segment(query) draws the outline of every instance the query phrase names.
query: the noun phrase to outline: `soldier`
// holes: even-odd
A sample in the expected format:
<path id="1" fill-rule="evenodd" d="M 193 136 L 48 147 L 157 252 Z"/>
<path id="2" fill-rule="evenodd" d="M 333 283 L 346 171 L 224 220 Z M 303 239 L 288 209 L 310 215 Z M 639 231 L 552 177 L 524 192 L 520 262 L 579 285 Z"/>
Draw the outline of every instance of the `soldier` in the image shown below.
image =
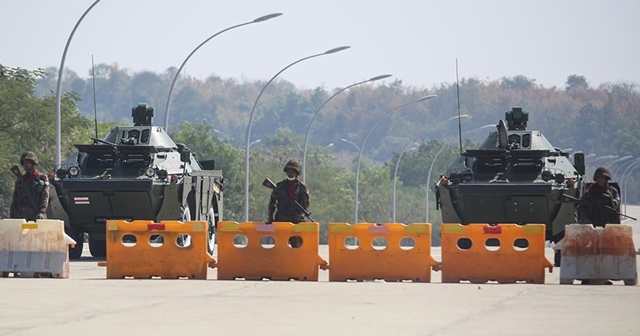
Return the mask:
<path id="1" fill-rule="evenodd" d="M 294 160 L 289 160 L 283 169 L 286 174 L 286 178 L 276 184 L 277 190 L 272 191 L 268 208 L 268 224 L 274 221 L 279 222 L 285 222 L 298 223 L 304 220 L 304 214 L 295 204 L 293 200 L 297 201 L 304 209 L 308 209 L 309 205 L 309 192 L 306 186 L 298 179 L 301 169 L 300 164 Z"/>
<path id="2" fill-rule="evenodd" d="M 15 184 L 13 196 L 10 208 L 10 218 L 24 218 L 28 221 L 34 221 L 38 219 L 45 219 L 49 200 L 49 181 L 46 175 L 39 172 L 35 167 L 38 163 L 38 159 L 35 153 L 29 151 L 22 154 L 20 162 L 25 171 L 25 175 L 20 175 L 19 169 L 15 165 L 12 169 L 17 178 Z"/>
<path id="3" fill-rule="evenodd" d="M 590 223 L 597 227 L 598 226 L 603 227 L 607 224 L 620 224 L 620 218 L 619 210 L 620 199 L 618 191 L 608 183 L 611 178 L 611 174 L 608 168 L 604 167 L 598 167 L 595 172 L 593 179 L 595 183 L 591 184 L 586 191 L 578 206 L 580 222 L 586 224 Z"/>

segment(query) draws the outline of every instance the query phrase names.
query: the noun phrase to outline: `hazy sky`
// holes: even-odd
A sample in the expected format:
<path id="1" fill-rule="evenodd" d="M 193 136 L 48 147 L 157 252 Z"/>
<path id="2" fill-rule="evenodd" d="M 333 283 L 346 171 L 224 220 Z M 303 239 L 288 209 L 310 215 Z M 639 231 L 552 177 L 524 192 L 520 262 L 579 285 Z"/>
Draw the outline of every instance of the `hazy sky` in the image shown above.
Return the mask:
<path id="1" fill-rule="evenodd" d="M 237 0 L 229 1 L 193 0 L 101 0 L 85 18 L 78 28 L 68 51 L 65 68 L 73 70 L 83 77 L 89 77 L 92 54 L 96 63 L 115 63 L 134 72 L 146 70 L 161 72 L 172 66 L 178 67 L 192 50 L 210 36 L 228 27 L 249 21 L 266 14 L 280 12 L 284 15 L 266 22 L 257 23 L 230 30 L 212 39 L 192 56 L 181 74 L 204 79 L 210 75 L 250 80 L 267 80 L 292 61 L 347 44 L 351 49 L 301 62 L 279 75 L 302 89 L 325 85 L 329 88 L 341 87 L 388 72 L 408 86 L 427 87 L 444 82 L 455 83 L 455 60 L 458 59 L 460 76 L 494 80 L 506 76 L 524 75 L 543 85 L 563 87 L 567 77 L 574 74 L 585 76 L 592 87 L 607 82 L 640 82 L 640 0 L 592 0 L 332 0 Z M 0 64 L 30 69 L 59 66 L 65 44 L 76 22 L 94 0 L 2 0 L 0 26 Z"/>

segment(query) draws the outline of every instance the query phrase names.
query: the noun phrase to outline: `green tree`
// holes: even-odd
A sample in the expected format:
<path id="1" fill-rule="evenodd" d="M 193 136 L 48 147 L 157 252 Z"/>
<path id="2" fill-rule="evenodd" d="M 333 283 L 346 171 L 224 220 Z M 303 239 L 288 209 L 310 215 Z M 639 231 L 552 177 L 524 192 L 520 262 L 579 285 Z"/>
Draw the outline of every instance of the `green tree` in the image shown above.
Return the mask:
<path id="1" fill-rule="evenodd" d="M 574 89 L 579 88 L 587 89 L 589 86 L 585 77 L 583 76 L 576 75 L 572 75 L 568 77 L 565 85 L 566 91 L 569 91 Z"/>
<path id="2" fill-rule="evenodd" d="M 9 168 L 18 164 L 20 154 L 28 150 L 35 152 L 39 159 L 38 169 L 44 173 L 50 173 L 54 171 L 54 165 L 56 145 L 55 140 L 56 117 L 55 96 L 47 95 L 40 97 L 35 93 L 36 81 L 47 74 L 42 70 L 30 70 L 6 67 L 0 64 L 0 174 L 2 178 L 0 184 L 0 216 L 6 216 L 13 189 L 13 179 L 10 175 Z M 74 94 L 67 94 L 62 95 L 61 106 L 61 121 L 64 132 L 61 144 L 63 157 L 73 151 L 73 143 L 82 140 L 87 139 L 93 128 L 89 128 L 89 120 L 81 115 L 76 107 L 78 96 Z"/>
<path id="3" fill-rule="evenodd" d="M 244 210 L 243 206 L 244 202 L 243 195 L 243 174 L 244 170 L 242 164 L 243 160 L 240 152 L 232 147 L 224 140 L 213 133 L 214 125 L 205 123 L 191 124 L 183 121 L 175 130 L 171 128 L 171 137 L 177 143 L 183 143 L 201 160 L 215 160 L 215 168 L 222 171 L 224 179 L 224 206 L 223 219 L 240 221 Z"/>

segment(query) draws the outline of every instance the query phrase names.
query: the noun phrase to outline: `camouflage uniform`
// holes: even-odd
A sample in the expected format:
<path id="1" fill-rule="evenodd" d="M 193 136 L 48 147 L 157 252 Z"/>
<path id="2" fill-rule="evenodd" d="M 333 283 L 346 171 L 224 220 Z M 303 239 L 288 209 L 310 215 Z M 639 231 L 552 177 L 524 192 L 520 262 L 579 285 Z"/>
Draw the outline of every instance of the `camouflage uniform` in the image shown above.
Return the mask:
<path id="1" fill-rule="evenodd" d="M 45 174 L 41 174 L 38 170 L 33 169 L 27 172 L 16 180 L 10 210 L 10 218 L 24 218 L 28 221 L 33 221 L 46 218 L 46 213 L 49 201 L 49 180 Z M 29 160 L 33 162 L 35 167 L 38 163 L 37 156 L 32 152 L 26 152 L 21 157 L 20 163 L 23 164 L 25 160 Z"/>
<path id="2" fill-rule="evenodd" d="M 292 180 L 286 178 L 276 184 L 277 190 L 272 191 L 268 208 L 269 217 L 268 222 L 285 222 L 298 223 L 304 220 L 304 213 L 294 204 L 293 200 L 297 201 L 304 209 L 308 209 L 310 203 L 309 198 L 309 192 L 307 188 L 302 182 L 296 178 Z M 300 172 L 300 165 L 295 161 L 291 160 L 285 165 L 284 169 L 285 173 L 288 169 L 292 169 L 296 171 L 299 176 Z"/>
<path id="3" fill-rule="evenodd" d="M 607 183 L 611 179 L 611 174 L 607 168 L 603 167 L 596 168 L 593 179 L 597 182 L 590 185 L 581 200 L 578 207 L 580 223 L 591 224 L 602 227 L 606 224 L 620 224 L 620 214 L 615 212 L 619 211 L 620 199 L 617 189 Z M 600 176 L 607 178 L 607 182 L 604 186 L 599 186 L 597 181 Z M 615 210 L 607 209 L 607 206 Z"/>

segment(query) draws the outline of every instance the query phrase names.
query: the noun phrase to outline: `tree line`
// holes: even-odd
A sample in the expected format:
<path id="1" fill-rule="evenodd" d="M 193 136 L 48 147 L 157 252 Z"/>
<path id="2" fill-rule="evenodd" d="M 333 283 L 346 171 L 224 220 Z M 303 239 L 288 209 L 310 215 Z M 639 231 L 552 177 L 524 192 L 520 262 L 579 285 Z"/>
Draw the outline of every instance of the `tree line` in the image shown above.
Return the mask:
<path id="1" fill-rule="evenodd" d="M 640 106 L 640 93 L 634 83 L 609 83 L 593 89 L 585 77 L 574 75 L 567 78 L 566 86 L 547 88 L 524 76 L 506 77 L 494 81 L 465 78 L 460 81 L 460 109 L 458 113 L 456 83 L 443 83 L 429 88 L 405 87 L 400 80 L 380 85 L 367 84 L 354 87 L 337 96 L 324 106 L 314 124 L 307 156 L 307 183 L 311 192 L 311 210 L 315 219 L 321 221 L 324 240 L 328 222 L 353 222 L 355 201 L 355 164 L 359 146 L 372 125 L 394 108 L 432 94 L 439 97 L 402 108 L 388 115 L 372 132 L 364 147 L 359 180 L 359 221 L 391 222 L 393 181 L 400 150 L 412 148 L 404 153 L 398 167 L 396 190 L 396 220 L 405 223 L 424 222 L 428 211 L 430 223 L 438 224 L 440 219 L 434 205 L 433 182 L 459 154 L 458 121 L 463 133 L 463 149 L 475 147 L 493 128 L 484 126 L 497 123 L 512 106 L 520 106 L 530 113 L 528 129 L 540 129 L 555 146 L 598 155 L 639 156 L 638 116 Z M 184 143 L 202 159 L 214 159 L 225 176 L 225 219 L 242 221 L 244 211 L 244 150 L 247 124 L 252 106 L 265 81 L 244 82 L 212 76 L 203 81 L 189 77 L 179 78 L 172 97 L 169 132 L 175 141 Z M 162 125 L 169 86 L 177 69 L 171 68 L 160 74 L 148 72 L 133 73 L 116 65 L 96 65 L 96 111 L 94 105 L 92 78 L 82 78 L 69 69 L 64 72 L 62 86 L 63 158 L 72 152 L 74 143 L 88 143 L 90 137 L 95 137 L 94 112 L 97 117 L 99 138 L 104 137 L 113 125 L 131 125 L 131 108 L 143 102 L 155 107 L 155 125 Z M 278 181 L 283 175 L 282 168 L 288 159 L 302 160 L 304 139 L 310 120 L 326 100 L 339 89 L 318 88 L 301 90 L 287 81 L 274 81 L 265 92 L 256 108 L 251 139 L 262 141 L 251 147 L 250 160 L 249 219 L 266 220 L 269 190 L 259 184 L 266 176 Z M 6 216 L 13 182 L 8 168 L 17 163 L 22 152 L 31 149 L 40 156 L 40 170 L 52 173 L 55 156 L 55 100 L 56 68 L 29 70 L 0 66 L 0 130 L 2 179 L 0 185 L 1 216 Z M 640 191 L 630 190 L 628 200 L 637 203 L 640 198 Z M 426 178 L 433 162 L 431 181 Z M 434 227 L 434 239 L 437 244 L 437 227 Z M 469 117 L 453 119 L 459 113 Z M 627 182 L 636 183 L 633 175 Z"/>

